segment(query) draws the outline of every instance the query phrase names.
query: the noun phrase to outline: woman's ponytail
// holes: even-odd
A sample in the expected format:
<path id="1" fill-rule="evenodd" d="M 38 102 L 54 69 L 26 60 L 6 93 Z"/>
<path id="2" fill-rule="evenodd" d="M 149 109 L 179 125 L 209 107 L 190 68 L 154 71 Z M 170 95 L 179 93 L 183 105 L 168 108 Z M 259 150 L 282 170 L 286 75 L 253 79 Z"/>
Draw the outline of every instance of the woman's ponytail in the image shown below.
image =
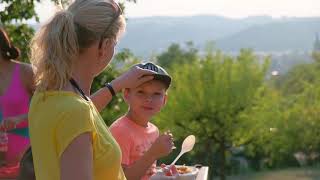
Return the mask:
<path id="1" fill-rule="evenodd" d="M 73 15 L 69 12 L 64 10 L 57 13 L 50 22 L 43 27 L 35 36 L 32 41 L 31 46 L 31 61 L 35 67 L 36 71 L 36 82 L 38 86 L 38 90 L 50 90 L 48 89 L 58 90 L 65 86 L 71 76 L 72 62 L 78 55 L 79 49 L 75 27 L 73 20 Z"/>

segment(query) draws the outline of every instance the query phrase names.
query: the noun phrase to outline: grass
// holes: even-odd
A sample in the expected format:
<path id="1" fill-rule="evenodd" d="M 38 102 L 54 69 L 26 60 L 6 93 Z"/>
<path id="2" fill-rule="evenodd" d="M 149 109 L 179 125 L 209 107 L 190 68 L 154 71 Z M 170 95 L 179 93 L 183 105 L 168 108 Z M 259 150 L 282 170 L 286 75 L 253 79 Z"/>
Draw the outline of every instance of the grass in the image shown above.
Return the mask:
<path id="1" fill-rule="evenodd" d="M 237 176 L 228 177 L 227 180 L 320 180 L 320 169 L 319 167 L 317 168 L 301 168 L 291 169 L 279 170 L 267 172 L 254 173 L 249 175 Z"/>

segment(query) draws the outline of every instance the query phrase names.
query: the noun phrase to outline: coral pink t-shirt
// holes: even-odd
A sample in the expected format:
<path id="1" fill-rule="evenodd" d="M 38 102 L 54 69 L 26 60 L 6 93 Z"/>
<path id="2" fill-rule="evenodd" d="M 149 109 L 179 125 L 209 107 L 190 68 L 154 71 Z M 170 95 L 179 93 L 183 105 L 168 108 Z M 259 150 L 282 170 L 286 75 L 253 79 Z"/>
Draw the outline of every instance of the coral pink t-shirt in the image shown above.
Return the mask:
<path id="1" fill-rule="evenodd" d="M 157 127 L 152 123 L 148 122 L 147 127 L 143 127 L 137 124 L 131 120 L 127 117 L 123 116 L 117 120 L 110 126 L 110 130 L 112 134 L 120 146 L 122 153 L 122 164 L 128 166 L 132 165 L 136 161 L 141 158 L 144 154 L 151 146 L 159 136 L 159 131 Z M 155 167 L 156 169 L 156 160 L 146 173 L 142 180 L 150 179 L 150 177 L 156 172 Z"/>

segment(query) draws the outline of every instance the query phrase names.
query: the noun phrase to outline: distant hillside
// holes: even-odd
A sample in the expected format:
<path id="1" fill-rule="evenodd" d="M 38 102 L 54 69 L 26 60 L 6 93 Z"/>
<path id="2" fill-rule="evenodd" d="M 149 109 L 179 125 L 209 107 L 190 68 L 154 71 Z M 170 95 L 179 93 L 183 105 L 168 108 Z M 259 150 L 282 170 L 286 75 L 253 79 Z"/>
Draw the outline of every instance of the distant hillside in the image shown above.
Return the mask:
<path id="1" fill-rule="evenodd" d="M 118 48 L 130 48 L 134 53 L 145 57 L 149 55 L 153 52 L 160 52 L 167 48 L 172 43 L 184 43 L 188 41 L 193 41 L 198 48 L 203 48 L 207 41 L 215 41 L 216 46 L 226 51 L 236 51 L 241 48 L 248 47 L 261 51 L 275 51 L 298 50 L 311 50 L 316 32 L 320 30 L 320 18 L 279 18 L 275 19 L 271 17 L 267 16 L 250 17 L 242 19 L 233 19 L 216 16 L 193 16 L 189 17 L 159 17 L 137 18 L 128 18 L 127 31 Z"/>
<path id="2" fill-rule="evenodd" d="M 246 29 L 234 34 L 227 37 L 218 39 L 216 42 L 217 46 L 222 49 L 228 51 L 236 51 L 241 48 L 252 48 L 258 51 L 276 51 L 301 50 L 305 51 L 312 50 L 316 31 L 320 32 L 320 18 L 318 19 L 296 19 L 285 21 L 279 22 L 275 22 L 262 25 L 257 25 Z"/>
<path id="3" fill-rule="evenodd" d="M 214 41 L 217 47 L 225 51 L 231 51 L 236 52 L 241 48 L 252 48 L 257 51 L 270 52 L 295 51 L 307 51 L 311 50 L 315 39 L 315 33 L 320 31 L 320 17 L 308 18 L 274 18 L 267 16 L 258 16 L 239 19 L 234 19 L 217 16 L 206 15 L 200 16 L 174 17 L 158 17 L 136 18 L 129 18 L 127 22 L 127 30 L 124 36 L 119 43 L 119 48 L 129 48 L 137 55 L 147 57 L 153 53 L 158 53 L 166 49 L 170 44 L 175 43 L 183 44 L 188 41 L 193 41 L 197 48 L 203 49 L 206 43 Z M 40 25 L 32 25 L 37 29 Z"/>

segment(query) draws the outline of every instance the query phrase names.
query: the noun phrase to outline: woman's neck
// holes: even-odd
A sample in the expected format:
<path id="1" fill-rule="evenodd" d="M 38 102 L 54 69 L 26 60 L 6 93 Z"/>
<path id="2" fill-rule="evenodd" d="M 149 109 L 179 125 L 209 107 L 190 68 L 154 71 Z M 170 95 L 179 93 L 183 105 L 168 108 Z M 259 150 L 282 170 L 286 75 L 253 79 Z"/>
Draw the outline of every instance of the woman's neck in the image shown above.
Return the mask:
<path id="1" fill-rule="evenodd" d="M 72 77 L 85 94 L 86 96 L 90 96 L 90 91 L 93 80 L 93 77 L 88 75 L 89 74 L 83 73 L 74 73 L 73 72 Z"/>
<path id="2" fill-rule="evenodd" d="M 91 67 L 92 62 L 91 59 L 93 55 L 88 52 L 86 53 L 82 53 L 78 58 L 76 62 L 73 66 L 72 72 L 72 77 L 76 82 L 85 94 L 86 96 L 90 96 L 90 91 L 91 87 L 94 77 L 95 77 L 94 72 L 91 72 L 92 68 Z"/>

